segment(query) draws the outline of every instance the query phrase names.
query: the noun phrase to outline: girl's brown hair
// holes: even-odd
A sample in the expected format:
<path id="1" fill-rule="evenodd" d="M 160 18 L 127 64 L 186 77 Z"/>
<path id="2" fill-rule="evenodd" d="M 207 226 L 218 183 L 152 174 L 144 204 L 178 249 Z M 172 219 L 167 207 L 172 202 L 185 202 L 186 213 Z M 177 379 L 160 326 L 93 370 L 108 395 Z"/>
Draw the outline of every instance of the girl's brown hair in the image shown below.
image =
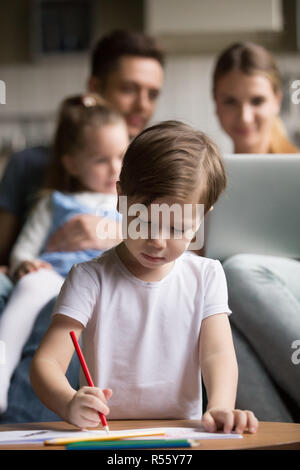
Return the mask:
<path id="1" fill-rule="evenodd" d="M 117 112 L 109 107 L 101 97 L 95 94 L 89 93 L 82 95 L 77 95 L 69 97 L 63 101 L 60 107 L 57 126 L 52 147 L 52 156 L 50 165 L 48 169 L 43 192 L 50 190 L 58 190 L 64 192 L 77 192 L 80 188 L 80 184 L 78 180 L 67 172 L 62 160 L 64 155 L 73 155 L 83 150 L 86 144 L 85 131 L 88 126 L 102 126 L 123 121 L 123 117 Z"/>
<path id="2" fill-rule="evenodd" d="M 221 53 L 217 60 L 213 74 L 213 94 L 215 98 L 218 80 L 228 73 L 235 69 L 240 71 L 247 75 L 253 75 L 257 74 L 265 76 L 270 82 L 275 94 L 281 92 L 281 81 L 279 71 L 276 62 L 271 53 L 261 46 L 250 42 L 235 43 Z M 269 153 L 296 153 L 300 151 L 290 142 L 288 138 L 282 122 L 280 118 L 276 117 L 273 125 Z"/>
<path id="3" fill-rule="evenodd" d="M 123 194 L 129 197 L 139 198 L 142 203 L 148 205 L 156 199 L 162 197 L 173 197 L 183 202 L 187 201 L 191 195 L 198 191 L 199 197 L 199 203 L 205 204 L 205 213 L 214 204 L 226 185 L 226 177 L 220 152 L 210 138 L 203 133 L 195 130 L 187 125 L 177 121 L 166 121 L 146 129 L 134 139 L 128 148 L 124 158 L 120 178 L 120 185 Z"/>

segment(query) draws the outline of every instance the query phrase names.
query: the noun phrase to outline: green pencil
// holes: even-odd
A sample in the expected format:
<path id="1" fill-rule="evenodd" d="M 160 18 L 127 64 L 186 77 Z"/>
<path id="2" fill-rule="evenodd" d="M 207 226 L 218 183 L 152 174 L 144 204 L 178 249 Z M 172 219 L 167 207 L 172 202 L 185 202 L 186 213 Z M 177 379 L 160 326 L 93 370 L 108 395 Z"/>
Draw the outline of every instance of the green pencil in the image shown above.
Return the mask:
<path id="1" fill-rule="evenodd" d="M 162 448 L 187 447 L 192 447 L 198 444 L 196 442 L 188 439 L 154 439 L 144 440 L 129 440 L 107 441 L 82 441 L 71 443 L 66 445 L 66 450 L 96 450 L 139 449 Z"/>

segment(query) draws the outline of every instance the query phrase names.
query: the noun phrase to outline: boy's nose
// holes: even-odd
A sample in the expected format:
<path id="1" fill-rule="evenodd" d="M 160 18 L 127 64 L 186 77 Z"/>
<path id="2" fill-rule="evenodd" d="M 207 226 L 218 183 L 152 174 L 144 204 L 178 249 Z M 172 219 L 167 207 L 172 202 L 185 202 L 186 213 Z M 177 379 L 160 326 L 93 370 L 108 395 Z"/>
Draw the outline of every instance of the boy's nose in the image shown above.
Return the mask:
<path id="1" fill-rule="evenodd" d="M 166 239 L 163 237 L 161 232 L 157 233 L 158 232 L 151 234 L 150 232 L 148 240 L 148 245 L 152 247 L 153 249 L 158 250 L 164 248 L 166 245 Z"/>

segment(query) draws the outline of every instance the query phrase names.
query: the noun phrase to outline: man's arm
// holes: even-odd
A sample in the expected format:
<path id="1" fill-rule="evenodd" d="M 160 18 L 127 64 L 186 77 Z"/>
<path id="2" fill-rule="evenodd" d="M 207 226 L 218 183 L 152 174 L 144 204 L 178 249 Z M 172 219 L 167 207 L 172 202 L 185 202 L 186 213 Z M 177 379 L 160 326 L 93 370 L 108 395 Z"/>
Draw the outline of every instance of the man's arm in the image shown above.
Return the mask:
<path id="1" fill-rule="evenodd" d="M 24 206 L 24 196 L 22 190 L 25 184 L 22 175 L 24 175 L 23 152 L 11 155 L 1 179 L 0 186 L 0 260 L 0 264 L 8 265 L 10 251 L 18 235 L 22 225 L 22 218 L 24 215 L 24 210 L 20 209 Z"/>
<path id="2" fill-rule="evenodd" d="M 119 235 L 119 224 L 117 221 L 89 214 L 80 214 L 75 216 L 68 221 L 54 233 L 50 239 L 46 248 L 47 251 L 71 251 L 91 249 L 98 250 L 106 250 L 120 243 L 122 239 Z M 115 236 L 102 239 L 98 237 L 98 225 L 101 220 L 106 223 L 105 232 L 115 233 Z"/>
<path id="3" fill-rule="evenodd" d="M 10 251 L 19 233 L 33 196 L 40 185 L 44 174 L 44 169 L 48 162 L 48 151 L 44 148 L 39 147 L 26 149 L 11 155 L 0 182 L 0 264 L 7 264 Z"/>
<path id="4" fill-rule="evenodd" d="M 15 242 L 20 230 L 21 224 L 19 217 L 9 212 L 4 209 L 0 209 L 0 225 L 1 229 L 0 240 L 0 265 L 8 265 L 9 255 L 11 250 L 14 243 Z"/>

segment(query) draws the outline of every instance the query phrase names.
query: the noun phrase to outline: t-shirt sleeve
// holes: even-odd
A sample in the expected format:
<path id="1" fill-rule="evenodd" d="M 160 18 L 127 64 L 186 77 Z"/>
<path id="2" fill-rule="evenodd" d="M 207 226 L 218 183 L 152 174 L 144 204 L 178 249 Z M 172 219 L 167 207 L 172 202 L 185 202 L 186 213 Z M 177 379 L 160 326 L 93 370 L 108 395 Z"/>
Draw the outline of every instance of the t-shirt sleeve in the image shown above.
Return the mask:
<path id="1" fill-rule="evenodd" d="M 222 266 L 220 262 L 216 260 L 212 260 L 207 270 L 204 282 L 205 282 L 204 291 L 204 300 L 203 319 L 211 315 L 222 313 L 226 313 L 229 315 L 232 313 L 228 305 L 228 295 L 227 284 L 225 274 Z"/>
<path id="2" fill-rule="evenodd" d="M 12 277 L 15 271 L 22 261 L 36 259 L 40 254 L 50 229 L 51 223 L 51 196 L 46 196 L 40 199 L 40 200 L 32 211 L 24 226 L 23 227 L 11 252 L 9 266 L 10 264 L 10 274 Z"/>
<path id="3" fill-rule="evenodd" d="M 91 317 L 92 317 L 99 293 L 99 285 L 90 271 L 80 263 L 72 267 L 62 287 L 54 307 L 52 315 L 61 314 L 65 315 L 74 319 L 86 326 Z"/>

